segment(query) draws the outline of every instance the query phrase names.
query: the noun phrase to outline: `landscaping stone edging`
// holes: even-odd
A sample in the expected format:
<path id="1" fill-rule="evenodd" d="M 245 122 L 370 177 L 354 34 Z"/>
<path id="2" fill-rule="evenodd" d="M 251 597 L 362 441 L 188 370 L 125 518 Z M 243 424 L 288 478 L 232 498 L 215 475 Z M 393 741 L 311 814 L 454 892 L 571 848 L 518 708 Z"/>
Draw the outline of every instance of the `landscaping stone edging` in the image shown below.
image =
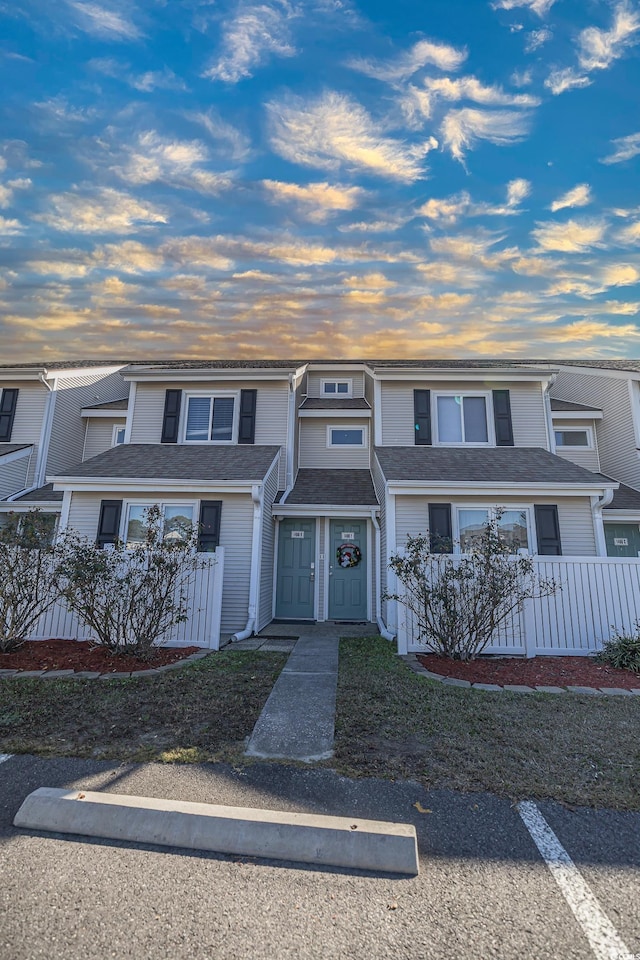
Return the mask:
<path id="1" fill-rule="evenodd" d="M 532 687 L 524 685 L 502 685 L 487 683 L 473 683 L 469 681 L 455 678 L 446 677 L 428 670 L 418 661 L 416 654 L 407 654 L 400 656 L 414 673 L 449 686 L 492 692 L 533 693 L 547 693 L 558 694 L 569 693 L 598 696 L 610 695 L 617 696 L 640 696 L 640 688 L 635 688 L 628 690 L 620 688 L 606 687 L 599 688 L 578 686 L 559 687 L 555 686 L 540 686 Z"/>
<path id="2" fill-rule="evenodd" d="M 128 672 L 109 672 L 75 671 L 71 670 L 41 671 L 0 670 L 0 679 L 19 679 L 23 678 L 32 679 L 98 679 L 102 680 L 135 678 L 157 676 L 170 671 L 180 669 L 213 653 L 213 650 L 203 650 L 177 661 L 155 668 L 145 669 Z"/>

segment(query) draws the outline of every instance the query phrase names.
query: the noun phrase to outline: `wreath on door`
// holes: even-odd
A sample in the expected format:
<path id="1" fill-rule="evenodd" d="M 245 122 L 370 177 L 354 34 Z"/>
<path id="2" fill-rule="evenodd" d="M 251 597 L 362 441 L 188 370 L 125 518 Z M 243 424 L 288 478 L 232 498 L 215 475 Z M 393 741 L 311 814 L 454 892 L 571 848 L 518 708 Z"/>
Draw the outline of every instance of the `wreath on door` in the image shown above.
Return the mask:
<path id="1" fill-rule="evenodd" d="M 352 543 L 342 543 L 337 549 L 336 554 L 336 558 L 339 566 L 343 568 L 349 568 L 357 566 L 360 563 L 362 556 L 360 548 L 356 545 Z"/>

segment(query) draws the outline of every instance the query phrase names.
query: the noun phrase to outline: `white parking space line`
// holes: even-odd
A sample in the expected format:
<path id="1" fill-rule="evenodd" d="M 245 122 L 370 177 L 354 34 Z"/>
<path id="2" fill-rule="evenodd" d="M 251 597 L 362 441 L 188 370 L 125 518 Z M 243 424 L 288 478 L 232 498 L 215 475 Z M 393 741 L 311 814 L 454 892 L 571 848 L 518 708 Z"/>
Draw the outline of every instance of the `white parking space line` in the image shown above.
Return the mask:
<path id="1" fill-rule="evenodd" d="M 0 763 L 1 763 L 9 759 L 13 755 L 9 754 L 0 754 Z"/>
<path id="2" fill-rule="evenodd" d="M 530 801 L 522 801 L 517 806 L 517 810 L 579 924 L 588 940 L 594 955 L 600 960 L 635 960 L 634 956 L 623 942 L 565 849 L 535 804 Z"/>

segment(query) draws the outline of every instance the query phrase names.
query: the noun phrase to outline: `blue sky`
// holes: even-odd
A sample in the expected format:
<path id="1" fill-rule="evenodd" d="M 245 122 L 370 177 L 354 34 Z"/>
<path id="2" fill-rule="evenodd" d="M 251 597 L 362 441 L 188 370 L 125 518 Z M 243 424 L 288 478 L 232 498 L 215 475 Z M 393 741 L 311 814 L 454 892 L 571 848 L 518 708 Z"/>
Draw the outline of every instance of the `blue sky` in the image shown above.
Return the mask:
<path id="1" fill-rule="evenodd" d="M 3 362 L 97 357 L 600 357 L 640 355 L 640 195 L 640 4 L 624 0 L 292 0 L 138 0 L 0 0 L 1 82 L 0 127 L 0 340 Z"/>

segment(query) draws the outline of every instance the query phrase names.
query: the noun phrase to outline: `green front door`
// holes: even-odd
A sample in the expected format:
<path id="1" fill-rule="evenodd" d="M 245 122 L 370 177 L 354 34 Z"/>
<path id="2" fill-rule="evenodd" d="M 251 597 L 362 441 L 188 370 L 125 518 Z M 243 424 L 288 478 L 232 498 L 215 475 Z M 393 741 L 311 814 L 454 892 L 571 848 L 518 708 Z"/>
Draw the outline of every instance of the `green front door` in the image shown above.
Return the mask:
<path id="1" fill-rule="evenodd" d="M 640 554 L 640 532 L 638 523 L 612 523 L 606 522 L 604 525 L 607 550 L 607 555 L 611 557 L 629 557 L 638 558 Z"/>
<path id="2" fill-rule="evenodd" d="M 367 520 L 331 520 L 330 527 L 329 587 L 328 619 L 333 620 L 350 620 L 361 621 L 367 619 Z M 346 565 L 354 559 L 358 559 L 356 565 Z M 355 545 L 360 552 L 360 556 L 352 549 Z"/>
<path id="3" fill-rule="evenodd" d="M 276 617 L 287 619 L 315 619 L 315 519 L 286 518 L 281 521 L 279 527 L 278 562 L 276 596 Z"/>

